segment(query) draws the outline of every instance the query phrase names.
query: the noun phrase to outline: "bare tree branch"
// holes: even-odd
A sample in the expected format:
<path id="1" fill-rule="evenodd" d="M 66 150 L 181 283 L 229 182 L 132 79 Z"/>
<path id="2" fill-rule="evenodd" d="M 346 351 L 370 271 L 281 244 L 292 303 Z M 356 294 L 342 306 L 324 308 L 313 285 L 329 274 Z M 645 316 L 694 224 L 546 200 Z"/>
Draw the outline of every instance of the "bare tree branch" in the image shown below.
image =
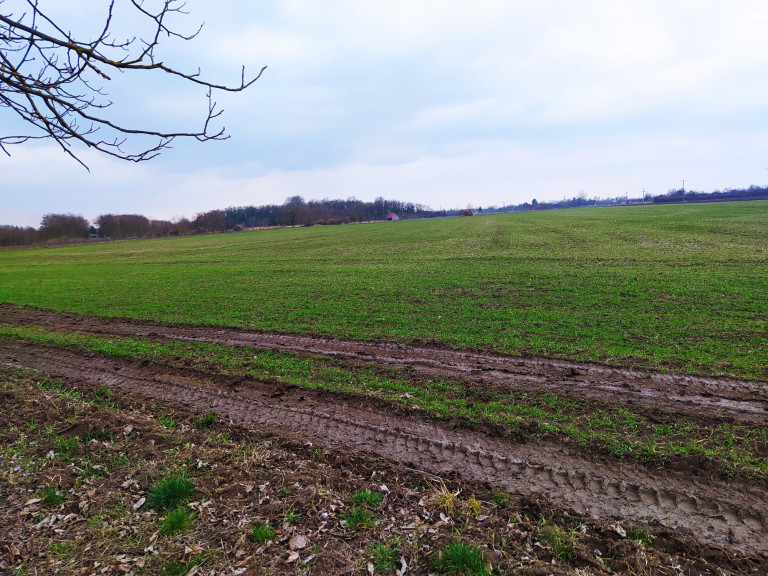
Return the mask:
<path id="1" fill-rule="evenodd" d="M 106 3 L 104 21 L 94 39 L 76 38 L 40 8 L 40 0 L 16 0 L 13 5 L 24 10 L 15 12 L 7 8 L 8 0 L 0 0 L 0 107 L 14 113 L 30 126 L 30 132 L 21 134 L 0 134 L 0 150 L 10 156 L 8 147 L 39 139 L 52 139 L 70 156 L 85 167 L 71 146 L 76 143 L 120 159 L 136 162 L 150 160 L 169 147 L 176 138 L 193 138 L 201 142 L 229 138 L 224 129 L 213 128 L 212 122 L 222 114 L 213 98 L 213 90 L 236 92 L 245 90 L 260 78 L 266 67 L 247 80 L 244 66 L 238 84 L 230 85 L 213 83 L 201 77 L 200 70 L 185 73 L 156 59 L 155 52 L 163 36 L 192 41 L 200 32 L 202 25 L 193 34 L 185 35 L 172 29 L 167 22 L 172 14 L 184 14 L 184 3 L 179 0 L 161 0 L 154 11 L 142 0 L 110 0 Z M 165 131 L 153 128 L 138 128 L 113 120 L 107 112 L 112 104 L 98 82 L 110 81 L 113 71 L 139 72 L 155 70 L 207 88 L 208 108 L 201 128 L 189 131 Z M 123 1 L 135 11 L 147 25 L 148 33 L 119 41 L 113 37 L 115 6 L 118 1 Z M 129 137 L 149 137 L 153 142 L 134 148 L 127 148 Z"/>

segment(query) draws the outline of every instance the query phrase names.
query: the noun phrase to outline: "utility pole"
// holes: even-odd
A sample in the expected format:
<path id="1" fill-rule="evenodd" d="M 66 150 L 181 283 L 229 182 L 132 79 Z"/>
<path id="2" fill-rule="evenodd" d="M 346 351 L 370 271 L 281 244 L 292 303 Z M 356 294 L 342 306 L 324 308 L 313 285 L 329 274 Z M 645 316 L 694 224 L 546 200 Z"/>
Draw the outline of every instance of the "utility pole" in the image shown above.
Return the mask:
<path id="1" fill-rule="evenodd" d="M 685 192 L 685 181 L 687 180 L 683 179 L 682 182 L 682 190 L 684 194 Z"/>

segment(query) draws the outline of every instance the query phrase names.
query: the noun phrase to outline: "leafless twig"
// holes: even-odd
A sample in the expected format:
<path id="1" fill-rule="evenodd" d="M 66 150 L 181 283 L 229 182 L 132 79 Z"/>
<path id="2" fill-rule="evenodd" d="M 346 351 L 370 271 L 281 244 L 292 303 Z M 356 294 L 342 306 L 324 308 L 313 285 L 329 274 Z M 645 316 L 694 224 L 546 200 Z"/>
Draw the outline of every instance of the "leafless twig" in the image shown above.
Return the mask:
<path id="1" fill-rule="evenodd" d="M 184 3 L 179 0 L 162 0 L 154 12 L 144 0 L 126 0 L 148 25 L 149 34 L 120 41 L 113 36 L 115 6 L 118 0 L 109 0 L 105 8 L 104 23 L 94 40 L 77 39 L 63 28 L 40 7 L 40 0 L 21 1 L 25 12 L 5 12 L 7 0 L 0 0 L 0 107 L 14 113 L 34 128 L 23 134 L 0 134 L 0 150 L 9 155 L 8 147 L 37 139 L 54 139 L 69 156 L 85 166 L 71 146 L 73 141 L 120 159 L 138 162 L 152 159 L 169 147 L 176 138 L 193 138 L 199 141 L 228 139 L 223 128 L 214 128 L 211 123 L 222 114 L 213 98 L 213 90 L 236 92 L 244 90 L 261 77 L 265 67 L 254 77 L 247 79 L 244 67 L 238 84 L 231 86 L 209 82 L 201 77 L 199 70 L 189 73 L 178 70 L 157 59 L 155 53 L 162 36 L 193 40 L 202 28 L 187 36 L 171 29 L 167 21 L 172 14 L 184 14 Z M 99 84 L 110 79 L 110 75 L 116 71 L 152 71 L 152 69 L 207 88 L 207 113 L 200 129 L 188 131 L 168 131 L 133 127 L 111 119 L 107 110 L 112 104 Z M 150 137 L 151 142 L 135 149 L 126 147 L 130 137 Z"/>

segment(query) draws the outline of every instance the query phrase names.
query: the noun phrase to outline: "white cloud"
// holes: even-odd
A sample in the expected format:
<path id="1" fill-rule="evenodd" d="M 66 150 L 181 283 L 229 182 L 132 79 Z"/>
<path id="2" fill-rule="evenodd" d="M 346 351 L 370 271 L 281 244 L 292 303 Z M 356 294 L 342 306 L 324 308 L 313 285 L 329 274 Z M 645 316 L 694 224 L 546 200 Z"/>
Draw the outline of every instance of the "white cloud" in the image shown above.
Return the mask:
<path id="1" fill-rule="evenodd" d="M 768 79 L 764 72 L 768 43 L 768 5 L 761 0 L 675 0 L 492 2 L 373 0 L 368 2 L 288 0 L 245 3 L 233 0 L 189 0 L 185 30 L 204 20 L 205 28 L 195 41 L 164 43 L 167 60 L 223 83 L 237 81 L 242 63 L 253 73 L 268 64 L 266 75 L 244 94 L 217 94 L 232 140 L 206 145 L 178 142 L 175 149 L 148 165 L 121 164 L 84 152 L 93 173 L 89 176 L 54 148 L 34 146 L 12 150 L 13 158 L 3 160 L 2 219 L 14 223 L 15 215 L 59 211 L 68 204 L 91 217 L 108 212 L 142 212 L 155 217 L 168 217 L 237 204 L 279 203 L 296 192 L 309 198 L 393 196 L 438 207 L 459 207 L 471 200 L 486 204 L 572 196 L 583 189 L 590 195 L 613 195 L 646 187 L 654 193 L 666 192 L 684 178 L 700 189 L 747 185 L 764 180 L 768 147 Z M 116 95 L 125 94 L 125 117 L 144 124 L 196 127 L 206 110 L 201 89 L 127 74 L 107 87 Z"/>

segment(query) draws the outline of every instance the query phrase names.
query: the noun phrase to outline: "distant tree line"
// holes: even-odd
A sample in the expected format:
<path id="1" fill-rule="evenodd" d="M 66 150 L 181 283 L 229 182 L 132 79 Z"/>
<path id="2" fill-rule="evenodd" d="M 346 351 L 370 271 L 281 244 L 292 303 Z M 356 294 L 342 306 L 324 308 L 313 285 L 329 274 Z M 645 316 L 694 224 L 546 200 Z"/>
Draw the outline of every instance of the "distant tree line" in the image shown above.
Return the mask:
<path id="1" fill-rule="evenodd" d="M 42 218 L 40 229 L 0 225 L 0 246 L 9 246 L 76 241 L 92 238 L 116 239 L 148 238 L 235 231 L 247 229 L 292 226 L 330 225 L 383 220 L 391 213 L 396 213 L 400 219 L 426 218 L 450 215 L 445 211 L 433 211 L 422 205 L 379 197 L 372 202 L 365 202 L 358 199 L 306 201 L 300 196 L 291 196 L 281 205 L 234 207 L 200 213 L 193 219 L 182 218 L 174 221 L 152 220 L 137 214 L 107 214 L 98 216 L 92 224 L 80 215 L 70 214 L 47 214 Z"/>
<path id="2" fill-rule="evenodd" d="M 179 227 L 169 221 L 159 220 L 151 220 L 142 215 L 130 214 L 117 215 L 109 214 L 99 216 L 94 223 L 94 229 L 90 230 L 90 236 L 118 239 L 135 238 L 160 237 L 180 234 Z M 181 225 L 186 234 L 189 230 L 187 226 Z"/>
<path id="3" fill-rule="evenodd" d="M 539 201 L 535 198 L 528 202 L 516 205 L 507 205 L 500 207 L 490 206 L 485 209 L 485 213 L 490 213 L 518 211 L 532 211 L 553 210 L 594 206 L 612 206 L 644 203 L 644 199 L 640 198 L 630 198 L 626 195 L 610 198 L 588 198 L 585 192 L 581 192 L 580 194 L 571 198 L 566 198 L 556 201 Z"/>
<path id="4" fill-rule="evenodd" d="M 366 202 L 352 198 L 345 200 L 305 200 L 300 196 L 291 196 L 281 205 L 234 207 L 200 213 L 193 219 L 182 218 L 174 221 L 152 220 L 138 214 L 108 214 L 99 216 L 92 224 L 80 215 L 68 214 L 45 214 L 39 228 L 0 225 L 0 246 L 15 246 L 85 240 L 89 238 L 120 239 L 162 237 L 223 232 L 268 227 L 331 225 L 385 220 L 390 213 L 396 213 L 400 219 L 425 218 L 517 211 L 546 210 L 593 206 L 603 206 L 646 203 L 711 202 L 734 200 L 768 199 L 768 187 L 753 186 L 743 189 L 729 189 L 707 193 L 698 191 L 670 190 L 665 194 L 643 198 L 630 198 L 626 195 L 607 199 L 587 198 L 585 193 L 560 201 L 540 202 L 535 199 L 518 205 L 457 210 L 432 210 L 422 205 L 379 197 L 372 202 Z"/>
<path id="5" fill-rule="evenodd" d="M 46 214 L 43 218 L 39 230 L 31 227 L 20 227 L 4 225 L 0 226 L 0 246 L 13 246 L 46 242 L 64 238 L 71 239 L 85 239 L 89 237 L 89 222 L 81 216 L 70 214 Z"/>
<path id="6" fill-rule="evenodd" d="M 518 205 L 485 208 L 487 213 L 499 212 L 546 210 L 598 206 L 632 205 L 636 204 L 651 203 L 661 204 L 665 203 L 696 202 L 710 202 L 748 200 L 768 199 L 768 187 L 753 186 L 742 189 L 728 189 L 721 191 L 708 192 L 677 190 L 670 190 L 662 195 L 633 198 L 627 195 L 610 198 L 587 198 L 585 193 L 558 201 L 540 202 L 535 199 Z M 455 213 L 449 211 L 449 216 Z"/>
<path id="7" fill-rule="evenodd" d="M 447 215 L 445 211 L 433 211 L 422 205 L 379 197 L 372 202 L 365 202 L 354 198 L 333 200 L 305 201 L 300 195 L 287 198 L 283 205 L 272 205 L 240 207 L 234 207 L 198 214 L 191 226 L 195 232 L 217 232 L 250 228 L 260 228 L 286 226 L 301 226 L 332 225 L 384 220 L 391 213 L 396 213 L 400 219 L 425 218 Z"/>
<path id="8" fill-rule="evenodd" d="M 655 196 L 651 199 L 655 203 L 703 202 L 711 202 L 737 200 L 747 200 L 768 198 L 768 187 L 761 187 L 753 185 L 746 189 L 728 189 L 721 191 L 715 191 L 710 193 L 697 191 L 687 191 L 683 189 L 669 190 L 666 194 Z"/>
<path id="9" fill-rule="evenodd" d="M 588 206 L 609 205 L 618 205 L 627 203 L 626 196 L 607 199 L 593 198 L 587 198 L 585 193 L 581 194 L 569 199 L 565 198 L 560 201 L 541 202 L 535 199 L 529 203 L 527 202 L 514 207 L 514 211 L 547 210 L 584 207 Z"/>

